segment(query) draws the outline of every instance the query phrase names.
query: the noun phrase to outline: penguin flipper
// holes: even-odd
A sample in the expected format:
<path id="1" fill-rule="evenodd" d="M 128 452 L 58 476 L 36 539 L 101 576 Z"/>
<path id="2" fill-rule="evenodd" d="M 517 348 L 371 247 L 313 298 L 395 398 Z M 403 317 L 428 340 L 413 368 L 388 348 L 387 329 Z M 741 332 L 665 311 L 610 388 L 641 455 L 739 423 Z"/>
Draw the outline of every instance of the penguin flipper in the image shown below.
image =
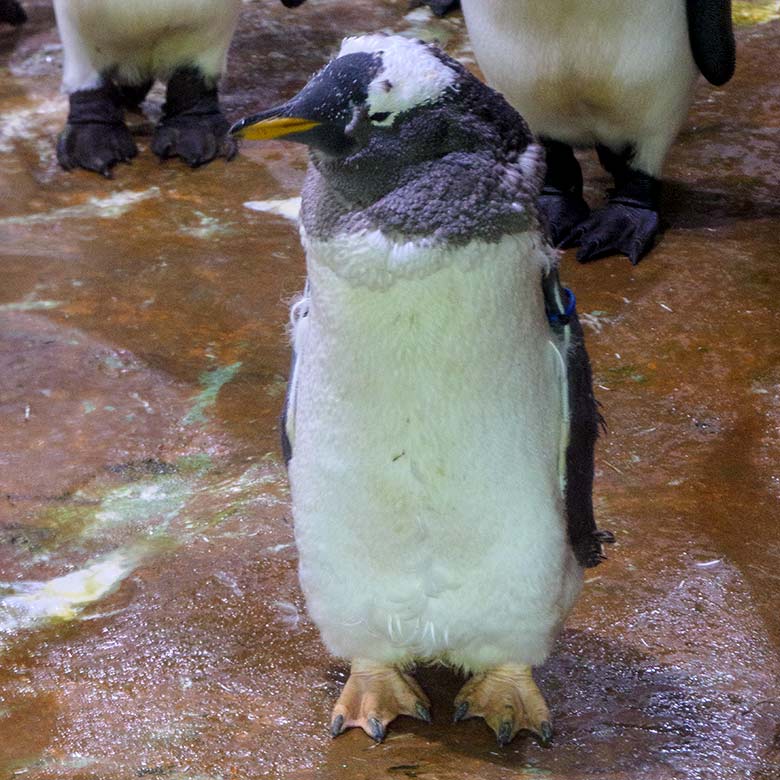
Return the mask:
<path id="1" fill-rule="evenodd" d="M 291 311 L 292 347 L 291 359 L 284 407 L 280 421 L 281 448 L 286 466 L 288 466 L 293 454 L 295 423 L 295 416 L 301 357 L 303 352 L 305 339 L 308 328 L 309 290 L 307 281 L 303 294 L 293 305 Z"/>
<path id="2" fill-rule="evenodd" d="M 695 62 L 704 77 L 715 86 L 723 85 L 730 80 L 734 73 L 736 60 L 736 50 L 731 11 L 731 0 L 687 0 L 687 13 L 690 45 Z"/>
<path id="3" fill-rule="evenodd" d="M 570 330 L 570 344 L 566 359 L 569 407 L 570 412 L 568 444 L 566 450 L 565 475 L 565 501 L 569 539 L 578 562 L 585 567 L 597 566 L 603 559 L 602 541 L 607 541 L 598 530 L 594 517 L 592 496 L 595 444 L 598 437 L 599 425 L 603 422 L 593 393 L 591 365 L 585 348 L 582 328 L 575 311 L 571 316 L 568 326 Z"/>
<path id="4" fill-rule="evenodd" d="M 601 544 L 615 541 L 612 533 L 598 530 L 594 517 L 592 496 L 595 462 L 595 446 L 600 426 L 605 425 L 594 395 L 590 361 L 585 347 L 583 331 L 576 312 L 573 294 L 560 286 L 557 270 L 553 269 L 541 279 L 547 315 L 564 365 L 565 378 L 563 390 L 568 429 L 563 444 L 565 451 L 562 464 L 564 497 L 569 541 L 579 564 L 585 568 L 594 567 L 605 559 Z M 569 294 L 569 307 L 564 304 L 564 291 Z"/>
<path id="5" fill-rule="evenodd" d="M 281 448 L 285 466 L 288 466 L 292 456 L 292 443 L 291 438 L 292 430 L 288 428 L 288 423 L 292 423 L 292 408 L 291 399 L 293 395 L 293 382 L 295 375 L 295 369 L 297 361 L 297 356 L 293 347 L 291 355 L 291 359 L 283 411 L 280 417 L 280 428 Z"/>

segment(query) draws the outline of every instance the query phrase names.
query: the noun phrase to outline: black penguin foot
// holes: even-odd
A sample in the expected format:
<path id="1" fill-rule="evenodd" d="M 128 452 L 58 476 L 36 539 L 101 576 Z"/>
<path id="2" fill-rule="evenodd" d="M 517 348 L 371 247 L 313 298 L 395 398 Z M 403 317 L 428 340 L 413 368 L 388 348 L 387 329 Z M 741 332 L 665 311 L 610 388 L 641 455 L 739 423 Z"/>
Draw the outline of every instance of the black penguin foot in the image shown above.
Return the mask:
<path id="1" fill-rule="evenodd" d="M 58 161 L 65 170 L 71 170 L 79 167 L 99 173 L 110 179 L 113 166 L 120 162 L 129 162 L 137 153 L 137 148 L 130 132 L 124 123 L 118 90 L 110 83 L 94 89 L 76 92 L 70 95 L 70 110 L 67 124 L 58 139 L 57 148 Z"/>
<path id="2" fill-rule="evenodd" d="M 67 125 L 58 138 L 57 155 L 60 165 L 66 170 L 71 170 L 79 167 L 99 173 L 107 178 L 112 178 L 112 169 L 118 162 L 129 162 L 137 153 L 137 148 L 131 134 L 125 125 L 107 125 L 94 123 L 90 124 Z"/>
<path id="3" fill-rule="evenodd" d="M 0 22 L 9 24 L 17 27 L 27 21 L 27 14 L 21 5 L 15 0 L 0 0 Z"/>
<path id="4" fill-rule="evenodd" d="M 590 208 L 580 194 L 558 192 L 546 187 L 538 199 L 538 205 L 539 215 L 543 225 L 546 229 L 549 240 L 553 246 L 562 246 L 568 242 L 580 224 L 584 222 L 590 215 Z"/>
<path id="5" fill-rule="evenodd" d="M 631 205 L 620 202 L 610 202 L 606 207 L 597 210 L 575 230 L 565 246 L 578 246 L 577 259 L 583 263 L 614 254 L 622 254 L 628 257 L 632 265 L 636 265 L 651 249 L 659 229 L 659 216 L 657 210 L 645 206 Z"/>
<path id="6" fill-rule="evenodd" d="M 153 152 L 163 160 L 177 156 L 193 168 L 209 162 L 219 155 L 231 160 L 237 152 L 236 140 L 228 133 L 230 125 L 220 109 L 215 82 L 207 79 L 198 68 L 186 67 L 176 71 L 170 79 L 167 86 L 166 102 L 163 107 L 163 117 L 155 130 L 152 145 Z"/>
<path id="7" fill-rule="evenodd" d="M 174 118 L 161 121 L 155 129 L 152 145 L 153 152 L 162 160 L 178 156 L 187 164 L 194 168 L 206 164 L 221 155 L 230 161 L 235 156 L 237 149 L 236 141 L 228 135 L 229 124 L 223 115 L 219 114 L 199 118 L 189 117 Z"/>

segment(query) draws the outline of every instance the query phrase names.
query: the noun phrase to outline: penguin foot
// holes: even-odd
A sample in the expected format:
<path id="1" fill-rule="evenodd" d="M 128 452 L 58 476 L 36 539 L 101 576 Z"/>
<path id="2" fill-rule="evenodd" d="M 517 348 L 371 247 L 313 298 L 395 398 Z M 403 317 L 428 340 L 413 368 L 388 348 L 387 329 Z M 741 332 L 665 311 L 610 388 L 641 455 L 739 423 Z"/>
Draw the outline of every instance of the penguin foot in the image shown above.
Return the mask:
<path id="1" fill-rule="evenodd" d="M 584 222 L 578 227 L 564 245 L 569 246 L 579 245 L 577 259 L 583 263 L 614 254 L 622 254 L 628 257 L 632 265 L 636 265 L 651 249 L 659 229 L 659 216 L 656 210 L 645 206 L 628 204 L 623 202 L 613 201 L 603 208 L 597 210 Z"/>
<path id="2" fill-rule="evenodd" d="M 79 167 L 99 173 L 107 178 L 112 178 L 112 169 L 118 162 L 128 162 L 137 155 L 137 148 L 128 128 L 124 125 L 93 124 L 67 125 L 58 138 L 57 155 L 60 165 L 66 170 L 72 170 Z"/>
<path id="3" fill-rule="evenodd" d="M 162 160 L 178 156 L 188 165 L 194 168 L 206 164 L 220 155 L 231 161 L 237 152 L 237 142 L 228 134 L 229 124 L 224 116 L 220 113 L 206 116 L 185 116 L 163 119 L 155 129 L 152 144 L 152 151 Z"/>
<path id="4" fill-rule="evenodd" d="M 475 675 L 465 684 L 455 699 L 455 722 L 474 717 L 482 717 L 495 733 L 499 744 L 503 746 L 509 744 L 518 732 L 525 730 L 535 734 L 543 746 L 549 745 L 553 732 L 549 710 L 543 697 L 532 677 L 531 666 L 508 664 Z"/>
<path id="5" fill-rule="evenodd" d="M 356 658 L 352 663 L 350 676 L 332 712 L 330 731 L 334 738 L 352 726 L 361 728 L 376 742 L 383 742 L 387 725 L 399 715 L 407 715 L 431 723 L 429 699 L 413 677 L 393 666 L 380 664 Z"/>
<path id="6" fill-rule="evenodd" d="M 577 229 L 590 215 L 590 208 L 580 194 L 573 194 L 558 192 L 545 188 L 538 199 L 538 205 L 539 215 L 543 225 L 546 229 L 549 240 L 553 246 L 561 246 L 566 244 L 572 237 Z"/>
<path id="7" fill-rule="evenodd" d="M 206 77 L 197 67 L 188 66 L 176 70 L 168 81 L 165 103 L 163 107 L 163 117 L 155 129 L 152 145 L 153 152 L 162 160 L 177 156 L 193 168 L 209 162 L 219 155 L 231 160 L 237 152 L 237 142 L 228 132 L 230 125 L 219 107 L 216 82 Z"/>
<path id="8" fill-rule="evenodd" d="M 124 123 L 124 114 L 118 90 L 115 85 L 108 83 L 94 89 L 78 91 L 71 94 L 69 99 L 70 107 L 67 124 L 59 136 L 57 146 L 58 161 L 65 170 L 71 170 L 79 167 L 99 173 L 110 179 L 113 166 L 119 162 L 129 162 L 137 153 L 137 148 L 130 132 Z"/>

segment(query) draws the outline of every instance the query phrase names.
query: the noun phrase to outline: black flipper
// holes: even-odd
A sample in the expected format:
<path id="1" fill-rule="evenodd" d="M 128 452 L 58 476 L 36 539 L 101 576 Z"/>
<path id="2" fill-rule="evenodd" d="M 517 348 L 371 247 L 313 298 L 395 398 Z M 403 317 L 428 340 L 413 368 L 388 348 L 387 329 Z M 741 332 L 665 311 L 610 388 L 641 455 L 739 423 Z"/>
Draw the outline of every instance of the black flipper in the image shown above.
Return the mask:
<path id="1" fill-rule="evenodd" d="M 583 567 L 594 567 L 605 559 L 601 544 L 615 541 L 611 533 L 598 530 L 593 513 L 592 492 L 594 472 L 594 455 L 599 426 L 602 421 L 593 392 L 591 366 L 585 347 L 583 331 L 573 306 L 566 308 L 566 292 L 561 288 L 556 269 L 542 278 L 546 309 L 552 329 L 562 344 L 569 343 L 565 358 L 568 383 L 568 395 L 570 419 L 569 438 L 566 454 L 566 481 L 565 500 L 569 540 L 578 561 Z"/>
<path id="2" fill-rule="evenodd" d="M 287 467 L 292 457 L 292 444 L 289 437 L 287 427 L 288 414 L 290 413 L 290 407 L 293 388 L 292 385 L 295 374 L 295 369 L 297 358 L 296 351 L 292 349 L 290 366 L 283 410 L 280 419 L 280 433 L 282 456 Z"/>
<path id="3" fill-rule="evenodd" d="M 27 15 L 24 9 L 17 0 L 0 0 L 0 22 L 10 24 L 14 26 L 20 25 L 27 21 Z"/>
<path id="4" fill-rule="evenodd" d="M 687 0 L 687 14 L 690 45 L 694 59 L 703 76 L 713 85 L 720 86 L 729 81 L 734 74 L 736 59 L 736 50 L 731 11 L 731 0 Z"/>

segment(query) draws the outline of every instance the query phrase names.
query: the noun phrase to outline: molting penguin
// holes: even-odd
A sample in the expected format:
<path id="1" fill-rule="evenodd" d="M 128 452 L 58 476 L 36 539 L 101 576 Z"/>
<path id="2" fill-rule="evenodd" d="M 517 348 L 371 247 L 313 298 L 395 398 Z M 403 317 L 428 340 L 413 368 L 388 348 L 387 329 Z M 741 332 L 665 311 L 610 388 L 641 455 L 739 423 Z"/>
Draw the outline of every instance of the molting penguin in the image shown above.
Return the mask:
<path id="1" fill-rule="evenodd" d="M 66 169 L 81 167 L 108 175 L 115 163 L 132 159 L 138 151 L 124 120 L 124 108 L 138 106 L 156 78 L 168 83 L 162 118 L 154 131 L 152 150 L 162 159 L 177 156 L 193 167 L 209 162 L 220 154 L 230 160 L 235 155 L 235 143 L 227 133 L 229 125 L 219 106 L 217 82 L 225 66 L 227 52 L 238 18 L 242 0 L 53 0 L 65 57 L 63 87 L 70 97 L 70 110 L 67 124 L 59 139 L 57 151 L 60 164 Z M 298 5 L 297 0 L 287 0 L 286 5 Z"/>
<path id="2" fill-rule="evenodd" d="M 729 0 L 470 0 L 460 0 L 478 61 L 490 84 L 501 91 L 527 121 L 547 149 L 547 172 L 540 207 L 555 245 L 580 247 L 577 257 L 583 262 L 616 252 L 626 254 L 635 265 L 651 247 L 659 228 L 660 173 L 666 154 L 685 119 L 699 72 L 714 85 L 723 85 L 733 74 L 736 56 Z M 606 206 L 592 213 L 582 196 L 582 174 L 571 147 L 594 146 L 603 166 L 615 180 Z"/>
<path id="3" fill-rule="evenodd" d="M 332 734 L 357 725 L 378 741 L 398 714 L 430 720 L 430 702 L 410 671 L 414 662 L 439 661 L 474 673 L 456 698 L 456 719 L 484 717 L 503 745 L 525 728 L 547 741 L 552 736 L 550 713 L 530 671 L 545 658 L 581 587 L 583 568 L 601 561 L 601 543 L 610 536 L 596 530 L 592 509 L 593 450 L 598 423 L 588 361 L 571 296 L 558 285 L 555 255 L 540 233 L 534 206 L 543 171 L 542 154 L 521 118 L 502 98 L 437 49 L 412 39 L 376 35 L 345 39 L 338 56 L 285 105 L 240 121 L 232 130 L 247 139 L 283 138 L 308 144 L 312 159 L 303 191 L 300 227 L 309 271 L 306 291 L 292 309 L 294 358 L 285 413 L 283 447 L 287 455 L 302 585 L 310 612 L 330 652 L 351 661 L 351 675 L 332 713 Z"/>
<path id="4" fill-rule="evenodd" d="M 0 23 L 5 23 L 17 26 L 23 24 L 27 19 L 27 15 L 20 3 L 15 0 L 0 0 Z"/>

